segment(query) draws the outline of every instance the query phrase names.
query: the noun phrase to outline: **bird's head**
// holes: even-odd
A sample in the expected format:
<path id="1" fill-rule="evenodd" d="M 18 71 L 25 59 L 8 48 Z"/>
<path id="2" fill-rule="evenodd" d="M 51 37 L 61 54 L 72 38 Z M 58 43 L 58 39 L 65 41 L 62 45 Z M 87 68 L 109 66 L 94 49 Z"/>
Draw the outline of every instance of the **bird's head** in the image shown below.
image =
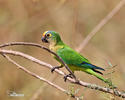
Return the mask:
<path id="1" fill-rule="evenodd" d="M 42 39 L 41 37 L 42 42 L 49 43 L 54 43 L 55 44 L 61 41 L 61 39 L 58 33 L 54 31 L 45 31 L 42 35 Z"/>

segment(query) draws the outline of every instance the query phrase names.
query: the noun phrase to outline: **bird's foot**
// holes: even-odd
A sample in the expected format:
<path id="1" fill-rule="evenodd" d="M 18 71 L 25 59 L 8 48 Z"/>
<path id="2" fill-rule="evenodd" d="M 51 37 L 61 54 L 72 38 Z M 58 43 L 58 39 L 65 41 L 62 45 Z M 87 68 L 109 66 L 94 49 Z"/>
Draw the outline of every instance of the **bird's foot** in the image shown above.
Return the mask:
<path id="1" fill-rule="evenodd" d="M 69 74 L 64 76 L 64 80 L 66 83 L 66 81 L 68 77 L 73 78 L 72 74 Z"/>
<path id="2" fill-rule="evenodd" d="M 62 68 L 62 66 L 55 66 L 57 67 L 53 67 L 51 70 L 52 74 L 55 70 L 56 69 Z"/>

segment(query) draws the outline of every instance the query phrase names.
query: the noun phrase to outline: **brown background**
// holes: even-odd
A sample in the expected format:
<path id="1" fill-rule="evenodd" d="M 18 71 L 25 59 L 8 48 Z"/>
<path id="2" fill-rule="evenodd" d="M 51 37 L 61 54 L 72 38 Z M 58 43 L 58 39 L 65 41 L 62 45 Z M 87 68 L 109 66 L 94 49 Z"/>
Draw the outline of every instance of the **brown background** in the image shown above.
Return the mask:
<path id="1" fill-rule="evenodd" d="M 41 36 L 44 31 L 49 30 L 54 30 L 59 32 L 61 36 L 63 41 L 72 47 L 72 48 L 77 49 L 80 44 L 85 38 L 104 17 L 121 1 L 119 0 L 0 0 L 0 44 L 8 42 L 20 41 L 25 42 L 33 42 L 42 44 L 48 46 L 41 42 Z M 88 58 L 92 63 L 105 68 L 109 67 L 109 61 L 113 65 L 118 65 L 114 68 L 115 72 L 104 76 L 106 78 L 111 78 L 113 82 L 118 86 L 120 90 L 125 90 L 125 6 L 123 6 L 117 14 L 107 23 L 105 25 L 101 30 L 97 32 L 95 36 L 91 39 L 87 45 L 81 52 L 81 54 Z M 20 70 L 14 65 L 10 63 L 5 59 L 0 55 L 0 100 L 30 100 L 36 94 L 41 86 L 41 91 L 39 96 L 35 100 L 66 100 L 71 99 L 67 95 L 44 83 L 32 77 Z M 77 97 L 83 95 L 84 100 L 92 100 L 94 97 L 94 100 L 111 100 L 111 95 L 103 93 L 98 91 L 92 90 L 75 85 L 75 86 L 67 82 L 67 83 L 64 82 L 62 77 L 57 75 L 56 73 L 52 74 L 50 72 L 48 69 L 38 65 L 19 57 L 13 57 L 18 63 L 24 66 L 28 69 L 47 79 L 52 81 L 67 90 L 72 87 L 76 88 L 81 90 L 77 93 Z M 19 51 L 26 53 L 35 57 L 41 60 L 51 64 L 54 66 L 59 64 L 50 56 L 50 54 L 43 50 L 31 47 L 17 46 L 16 47 L 6 48 Z M 106 84 L 94 77 L 84 73 L 85 72 L 76 72 L 75 75 L 82 80 L 87 82 L 94 83 L 104 86 L 106 86 Z M 7 91 L 14 91 L 18 93 L 24 94 L 24 97 L 11 97 L 7 95 Z M 106 74 L 112 71 L 112 69 L 107 69 L 104 74 Z M 121 99 L 116 97 L 116 100 L 123 100 Z M 66 71 L 64 68 L 62 70 Z"/>

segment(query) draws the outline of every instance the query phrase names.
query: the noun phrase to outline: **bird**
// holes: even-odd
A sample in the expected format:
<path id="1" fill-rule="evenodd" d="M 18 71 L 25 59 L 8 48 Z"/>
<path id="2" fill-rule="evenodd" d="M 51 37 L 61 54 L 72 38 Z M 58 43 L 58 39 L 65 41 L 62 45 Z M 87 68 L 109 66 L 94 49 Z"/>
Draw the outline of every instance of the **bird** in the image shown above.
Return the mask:
<path id="1" fill-rule="evenodd" d="M 113 86 L 111 81 L 110 80 L 105 78 L 102 75 L 104 74 L 100 71 L 105 71 L 105 69 L 97 66 L 91 63 L 90 62 L 89 60 L 76 51 L 71 48 L 66 44 L 63 42 L 58 32 L 54 31 L 47 31 L 43 32 L 43 33 L 41 38 L 42 42 L 50 44 L 49 45 L 49 49 L 56 53 L 68 66 L 73 73 L 76 71 L 82 71 L 94 76 L 106 83 L 110 86 Z M 64 66 L 60 60 L 54 55 L 53 56 L 60 64 L 60 66 L 53 67 L 51 70 L 52 73 L 55 69 L 63 68 L 62 67 Z M 71 74 L 68 74 L 70 75 L 66 75 L 69 77 L 71 77 Z"/>

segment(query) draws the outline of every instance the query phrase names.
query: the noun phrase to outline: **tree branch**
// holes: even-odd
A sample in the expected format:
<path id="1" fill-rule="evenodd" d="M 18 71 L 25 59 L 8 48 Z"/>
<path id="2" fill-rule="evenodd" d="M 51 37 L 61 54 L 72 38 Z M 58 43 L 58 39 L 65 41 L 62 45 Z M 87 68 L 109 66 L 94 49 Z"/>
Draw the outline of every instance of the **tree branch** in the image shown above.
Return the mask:
<path id="1" fill-rule="evenodd" d="M 45 47 L 41 45 L 34 43 L 20 42 L 10 42 L 12 43 L 8 43 L 0 45 L 0 48 L 8 46 L 19 45 L 25 45 L 38 47 L 43 49 L 49 52 L 57 57 L 65 67 L 73 77 L 74 78 L 77 83 L 79 81 L 77 80 L 75 75 L 74 74 L 67 65 L 68 64 L 64 63 L 64 61 L 60 58 L 62 57 L 59 57 L 56 53 Z"/>
<path id="2" fill-rule="evenodd" d="M 81 81 L 80 80 L 77 82 L 73 79 L 69 77 L 67 79 L 72 83 L 80 85 L 84 87 L 90 88 L 96 90 L 102 91 L 103 92 L 112 94 L 119 97 L 125 98 L 125 93 L 123 92 L 121 92 L 115 89 L 112 89 L 108 88 L 93 84 Z M 0 49 L 0 53 L 3 54 L 7 54 L 19 56 L 23 57 L 32 61 L 40 65 L 42 65 L 46 66 L 46 67 L 51 69 L 53 67 L 51 65 L 41 61 L 33 57 L 23 53 L 15 51 L 9 50 L 4 50 Z M 0 48 L 8 46 L 17 45 L 27 45 L 34 46 L 44 49 L 45 47 L 38 44 L 32 43 L 17 42 L 13 43 L 8 43 L 1 45 L 0 44 Z M 57 69 L 55 71 L 59 74 L 65 76 L 65 74 L 61 71 Z M 52 51 L 48 49 L 47 51 Z"/>
<path id="3" fill-rule="evenodd" d="M 49 81 L 42 77 L 41 77 L 38 75 L 28 70 L 24 67 L 20 65 L 13 60 L 8 56 L 5 54 L 3 54 L 4 57 L 13 64 L 17 66 L 17 67 L 25 72 L 30 75 L 46 83 L 50 85 L 58 90 L 59 90 L 65 93 L 66 94 L 71 96 L 72 98 L 79 99 L 79 97 L 78 97 L 73 94 L 69 92 L 57 85 Z"/>

